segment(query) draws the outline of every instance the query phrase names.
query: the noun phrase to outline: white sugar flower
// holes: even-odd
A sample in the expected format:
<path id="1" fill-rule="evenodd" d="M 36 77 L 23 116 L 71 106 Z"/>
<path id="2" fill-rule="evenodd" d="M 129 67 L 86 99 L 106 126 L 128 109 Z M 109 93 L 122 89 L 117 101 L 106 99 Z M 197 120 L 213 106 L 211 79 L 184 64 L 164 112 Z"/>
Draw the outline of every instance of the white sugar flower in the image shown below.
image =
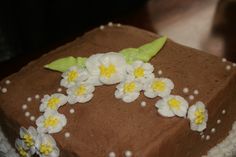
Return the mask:
<path id="1" fill-rule="evenodd" d="M 147 80 L 155 78 L 154 77 L 154 73 L 153 75 L 154 66 L 149 63 L 145 63 L 141 61 L 135 61 L 132 65 L 128 65 L 127 67 L 128 77 L 132 79 L 136 79 L 143 83 L 145 83 Z"/>
<path id="2" fill-rule="evenodd" d="M 86 69 L 82 69 L 75 66 L 72 67 L 68 69 L 70 70 L 68 70 L 62 74 L 63 79 L 61 80 L 60 85 L 67 88 L 74 86 L 76 83 L 81 82 L 82 82 L 88 79 L 88 71 Z"/>
<path id="3" fill-rule="evenodd" d="M 170 95 L 171 91 L 174 87 L 174 84 L 170 79 L 166 78 L 155 78 L 153 79 L 152 79 L 148 81 L 144 84 L 144 95 L 149 98 L 153 98 L 157 96 L 164 97 Z"/>
<path id="4" fill-rule="evenodd" d="M 26 149 L 30 149 L 30 151 L 33 155 L 35 152 L 35 141 L 37 137 L 38 134 L 35 128 L 31 126 L 27 129 L 23 127 L 20 128 L 20 137 L 23 141 L 24 142 L 26 147 L 28 148 Z"/>
<path id="5" fill-rule="evenodd" d="M 15 143 L 15 147 L 19 153 L 20 157 L 31 157 L 32 154 L 31 153 L 24 142 L 25 141 L 19 140 L 21 139 L 16 139 Z"/>
<path id="6" fill-rule="evenodd" d="M 49 133 L 55 133 L 60 132 L 65 125 L 66 125 L 67 121 L 64 115 L 59 113 L 56 111 L 48 110 L 50 111 L 47 111 L 41 116 L 36 120 L 36 124 L 38 128 L 37 127 L 38 132 Z"/>
<path id="7" fill-rule="evenodd" d="M 163 98 L 157 101 L 155 106 L 158 108 L 158 112 L 163 116 L 168 117 L 172 117 L 176 115 L 180 117 L 186 117 L 186 115 L 188 107 L 188 103 L 183 97 L 175 95 L 170 95 L 168 96 Z"/>
<path id="8" fill-rule="evenodd" d="M 87 61 L 86 62 L 86 66 L 91 76 L 93 76 L 95 79 L 96 81 L 96 78 L 100 80 L 99 81 L 105 84 L 114 84 L 123 81 L 126 75 L 126 63 L 125 59 L 121 54 L 113 52 L 108 52 L 110 53 L 102 54 L 98 55 L 89 57 Z M 93 83 L 93 84 L 97 85 L 94 83 Z"/>
<path id="9" fill-rule="evenodd" d="M 45 95 L 41 100 L 40 111 L 43 112 L 49 110 L 58 110 L 59 107 L 62 106 L 67 103 L 67 98 L 64 94 L 57 93 L 53 94 L 51 96 L 47 95 Z"/>
<path id="10" fill-rule="evenodd" d="M 142 89 L 142 84 L 136 80 L 127 80 L 123 82 L 122 82 L 116 86 L 117 90 L 115 92 L 115 97 L 119 99 L 122 99 L 123 101 L 128 103 L 133 101 L 138 98 L 139 94 L 140 96 L 140 92 Z"/>
<path id="11" fill-rule="evenodd" d="M 208 113 L 205 107 L 205 104 L 203 102 L 199 101 L 200 102 L 197 102 L 189 108 L 188 113 L 188 118 L 190 121 L 190 126 L 192 130 L 201 132 L 202 131 L 206 128 L 207 124 L 208 117 Z"/>
<path id="12" fill-rule="evenodd" d="M 45 134 L 39 134 L 36 141 L 37 154 L 41 157 L 59 157 L 60 154 L 60 150 L 58 148 L 54 139 L 51 135 Z"/>
<path id="13" fill-rule="evenodd" d="M 68 89 L 67 90 L 68 97 L 68 101 L 70 104 L 74 104 L 78 102 L 80 103 L 84 103 L 87 102 L 92 99 L 94 90 L 95 90 L 94 86 L 90 85 L 91 84 L 82 83 L 81 84 L 71 87 Z"/>
<path id="14" fill-rule="evenodd" d="M 93 84 L 95 86 L 99 86 L 103 84 L 100 80 L 99 78 L 100 74 L 99 66 L 100 64 L 99 60 L 101 57 L 102 56 L 105 54 L 101 53 L 100 54 L 96 54 L 92 55 L 87 59 L 85 64 L 87 69 L 89 73 L 89 77 L 86 81 L 86 83 Z"/>

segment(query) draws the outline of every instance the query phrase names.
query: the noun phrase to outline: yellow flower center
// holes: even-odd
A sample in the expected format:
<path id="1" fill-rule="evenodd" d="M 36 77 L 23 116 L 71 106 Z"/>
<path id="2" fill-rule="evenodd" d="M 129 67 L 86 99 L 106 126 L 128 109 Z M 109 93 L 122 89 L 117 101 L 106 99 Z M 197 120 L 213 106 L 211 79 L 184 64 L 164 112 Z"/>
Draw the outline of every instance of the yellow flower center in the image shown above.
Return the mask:
<path id="1" fill-rule="evenodd" d="M 76 89 L 76 93 L 75 91 L 76 95 L 80 96 L 85 94 L 87 90 L 85 87 L 86 86 L 81 85 Z"/>
<path id="2" fill-rule="evenodd" d="M 134 76 L 137 78 L 139 78 L 144 76 L 144 69 L 140 67 L 139 67 L 135 69 L 134 72 Z"/>
<path id="3" fill-rule="evenodd" d="M 18 150 L 21 157 L 27 157 L 27 153 L 28 154 L 21 146 L 19 149 L 20 150 Z"/>
<path id="4" fill-rule="evenodd" d="M 195 124 L 197 124 L 198 125 L 203 123 L 205 119 L 204 110 L 202 109 L 197 109 L 194 114 L 195 114 L 196 118 L 195 119 Z"/>
<path id="5" fill-rule="evenodd" d="M 115 73 L 116 73 L 116 67 L 112 64 L 111 64 L 107 67 L 102 64 L 99 68 L 100 68 L 100 75 L 104 77 L 109 78 Z"/>
<path id="6" fill-rule="evenodd" d="M 49 144 L 42 144 L 41 143 L 40 148 L 39 150 L 41 154 L 46 155 L 46 156 L 50 154 L 53 150 L 52 146 Z"/>
<path id="7" fill-rule="evenodd" d="M 23 137 L 23 139 L 25 143 L 27 146 L 28 147 L 32 147 L 34 145 L 34 141 L 31 135 L 29 134 L 24 134 Z"/>
<path id="8" fill-rule="evenodd" d="M 48 102 L 48 107 L 53 110 L 56 110 L 57 104 L 60 103 L 60 99 L 55 97 L 53 97 L 49 99 Z"/>
<path id="9" fill-rule="evenodd" d="M 157 80 L 153 82 L 151 86 L 151 88 L 155 91 L 164 91 L 166 87 L 166 84 L 162 81 Z"/>
<path id="10" fill-rule="evenodd" d="M 58 118 L 51 116 L 47 117 L 44 121 L 44 127 L 46 127 L 46 128 L 51 126 L 52 127 L 58 126 L 57 125 L 59 122 Z"/>
<path id="11" fill-rule="evenodd" d="M 77 79 L 79 75 L 77 71 L 73 70 L 69 72 L 68 73 L 68 80 L 69 82 L 73 82 L 77 80 L 75 79 Z"/>
<path id="12" fill-rule="evenodd" d="M 124 86 L 124 92 L 127 93 L 131 93 L 135 90 L 136 86 L 137 85 L 133 82 L 129 82 L 131 83 L 125 83 Z"/>
<path id="13" fill-rule="evenodd" d="M 175 108 L 173 109 L 179 110 L 180 108 L 180 106 L 181 102 L 175 98 L 170 98 L 172 99 L 168 100 L 168 106 L 169 104 L 170 108 Z"/>

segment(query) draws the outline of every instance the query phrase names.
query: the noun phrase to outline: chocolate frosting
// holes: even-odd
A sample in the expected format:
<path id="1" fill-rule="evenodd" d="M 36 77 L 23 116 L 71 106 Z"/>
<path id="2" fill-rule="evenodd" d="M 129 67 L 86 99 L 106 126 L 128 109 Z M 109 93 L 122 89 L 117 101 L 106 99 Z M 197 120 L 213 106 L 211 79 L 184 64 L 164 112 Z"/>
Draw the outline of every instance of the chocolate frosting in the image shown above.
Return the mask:
<path id="1" fill-rule="evenodd" d="M 225 66 L 231 64 L 230 62 L 223 62 L 218 58 L 191 48 L 185 47 L 168 40 L 163 48 L 150 62 L 154 65 L 155 69 L 154 73 L 158 77 L 158 69 L 163 71 L 162 77 L 170 78 L 174 82 L 175 87 L 172 93 L 183 96 L 191 105 L 197 101 L 203 101 L 206 105 L 209 115 L 209 119 L 205 135 L 210 135 L 210 140 L 202 140 L 199 133 L 191 130 L 187 119 L 175 117 L 169 119 L 158 114 L 154 104 L 159 98 L 150 99 L 145 97 L 142 93 L 137 100 L 129 104 L 117 99 L 114 97 L 115 85 L 97 87 L 92 100 L 84 104 L 66 105 L 60 108 L 59 112 L 65 114 L 68 122 L 61 132 L 52 134 L 56 141 L 61 151 L 61 157 L 97 157 L 108 156 L 109 152 L 114 151 L 118 157 L 124 156 L 124 152 L 128 150 L 132 151 L 134 157 L 198 157 L 205 154 L 207 150 L 223 139 L 227 134 L 236 118 L 236 98 L 234 95 L 236 92 L 236 72 L 235 68 L 226 71 Z M 41 114 L 39 111 L 40 100 L 33 99 L 31 102 L 26 102 L 28 97 L 33 97 L 38 93 L 41 97 L 45 94 L 49 94 L 56 93 L 58 88 L 60 87 L 61 73 L 48 70 L 43 68 L 43 66 L 59 58 L 70 56 L 83 56 L 87 57 L 93 54 L 113 51 L 114 52 L 130 47 L 138 47 L 157 38 L 158 35 L 136 28 L 128 26 L 115 26 L 102 29 L 95 29 L 87 33 L 83 36 L 43 56 L 37 60 L 30 63 L 17 73 L 10 76 L 1 81 L 0 86 L 7 86 L 8 91 L 4 94 L 0 93 L 0 120 L 4 131 L 12 143 L 18 135 L 20 126 L 27 127 L 31 125 L 35 127 L 35 123 L 25 116 L 21 106 L 26 103 L 28 104 L 28 111 L 37 118 Z M 199 91 L 194 100 L 189 100 L 188 96 L 193 93 L 194 88 Z M 190 91 L 187 95 L 182 91 L 184 87 L 188 87 Z M 141 101 L 147 101 L 147 107 L 140 107 Z M 70 132 L 70 138 L 65 138 L 64 133 Z M 75 109 L 75 113 L 71 115 L 69 111 L 71 108 Z M 7 79 L 12 82 L 8 86 L 4 83 Z M 210 131 L 213 127 L 217 129 L 213 135 Z M 226 110 L 225 116 L 220 112 L 224 109 Z M 221 119 L 221 124 L 216 123 L 217 119 Z"/>

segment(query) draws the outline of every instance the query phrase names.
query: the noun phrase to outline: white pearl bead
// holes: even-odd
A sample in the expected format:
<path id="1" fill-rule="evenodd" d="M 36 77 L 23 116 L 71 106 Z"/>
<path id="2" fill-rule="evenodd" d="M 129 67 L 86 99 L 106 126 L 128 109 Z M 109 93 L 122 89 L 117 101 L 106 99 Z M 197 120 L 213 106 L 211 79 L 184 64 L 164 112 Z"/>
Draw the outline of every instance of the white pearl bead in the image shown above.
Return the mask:
<path id="1" fill-rule="evenodd" d="M 142 101 L 141 104 L 142 107 L 145 107 L 146 106 L 146 102 L 144 101 Z"/>
<path id="2" fill-rule="evenodd" d="M 194 94 L 197 95 L 199 94 L 199 91 L 198 90 L 194 90 Z"/>
<path id="3" fill-rule="evenodd" d="M 30 118 L 31 121 L 34 121 L 35 119 L 34 115 L 33 117 L 32 115 Z"/>
<path id="4" fill-rule="evenodd" d="M 1 92 L 2 90 L 2 93 L 7 93 L 7 88 L 2 88 Z"/>
<path id="5" fill-rule="evenodd" d="M 213 127 L 211 130 L 211 133 L 215 133 L 216 131 L 215 127 L 214 129 Z"/>
<path id="6" fill-rule="evenodd" d="M 10 80 L 6 80 L 5 82 L 7 85 L 11 83 L 11 81 Z"/>
<path id="7" fill-rule="evenodd" d="M 201 136 L 202 141 L 205 137 L 205 135 L 201 135 Z"/>
<path id="8" fill-rule="evenodd" d="M 221 120 L 219 118 L 217 121 L 217 124 L 220 124 L 221 122 Z"/>
<path id="9" fill-rule="evenodd" d="M 188 93 L 189 91 L 189 89 L 185 87 L 184 89 L 183 87 L 183 93 Z"/>
<path id="10" fill-rule="evenodd" d="M 103 30 L 105 28 L 102 24 L 100 27 L 100 30 Z"/>
<path id="11" fill-rule="evenodd" d="M 193 100 L 194 98 L 193 94 L 192 96 L 191 94 L 189 97 L 190 100 Z"/>
<path id="12" fill-rule="evenodd" d="M 222 58 L 222 62 L 226 62 L 228 60 L 226 58 Z"/>
<path id="13" fill-rule="evenodd" d="M 30 98 L 29 96 L 27 99 L 28 102 L 31 102 L 32 100 L 31 96 Z"/>
<path id="14" fill-rule="evenodd" d="M 233 63 L 232 66 L 235 67 L 236 67 L 236 63 Z"/>
<path id="15" fill-rule="evenodd" d="M 35 97 L 35 99 L 39 99 L 40 97 L 40 95 L 36 94 Z"/>
<path id="16" fill-rule="evenodd" d="M 224 108 L 222 111 L 223 116 L 225 113 L 226 115 L 226 110 Z"/>
<path id="17" fill-rule="evenodd" d="M 72 114 L 76 111 L 74 109 L 70 109 L 70 113 Z"/>
<path id="18" fill-rule="evenodd" d="M 66 138 L 70 137 L 70 133 L 68 132 L 66 132 L 65 135 Z"/>
<path id="19" fill-rule="evenodd" d="M 158 75 L 162 75 L 163 74 L 162 70 L 158 70 Z"/>
<path id="20" fill-rule="evenodd" d="M 113 25 L 112 21 L 111 23 L 110 21 L 108 24 L 109 27 L 112 27 Z"/>
<path id="21" fill-rule="evenodd" d="M 231 70 L 231 66 L 229 65 L 227 65 L 226 68 L 226 70 L 229 70 L 227 71 Z"/>
<path id="22" fill-rule="evenodd" d="M 210 136 L 208 134 L 206 137 L 206 140 L 210 140 Z"/>
<path id="23" fill-rule="evenodd" d="M 119 23 L 118 22 L 117 27 L 121 27 L 121 24 Z"/>
<path id="24" fill-rule="evenodd" d="M 28 117 L 30 116 L 30 112 L 25 112 L 25 116 Z"/>
<path id="25" fill-rule="evenodd" d="M 126 151 L 125 152 L 125 157 L 132 157 L 132 152 L 128 150 Z"/>
<path id="26" fill-rule="evenodd" d="M 110 152 L 108 156 L 109 157 L 116 157 L 116 156 L 115 152 Z"/>
<path id="27" fill-rule="evenodd" d="M 62 92 L 62 88 L 58 88 L 57 90 L 58 92 Z"/>
<path id="28" fill-rule="evenodd" d="M 28 106 L 26 105 L 28 104 L 23 104 L 22 107 L 23 110 L 26 110 Z"/>

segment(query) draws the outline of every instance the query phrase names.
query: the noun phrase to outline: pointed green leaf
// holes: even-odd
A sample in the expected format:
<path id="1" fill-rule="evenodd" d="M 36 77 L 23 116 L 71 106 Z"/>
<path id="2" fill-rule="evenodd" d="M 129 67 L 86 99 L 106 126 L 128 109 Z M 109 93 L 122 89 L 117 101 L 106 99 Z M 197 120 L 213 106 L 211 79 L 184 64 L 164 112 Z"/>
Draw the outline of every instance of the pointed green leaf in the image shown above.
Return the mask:
<path id="1" fill-rule="evenodd" d="M 138 48 L 129 48 L 121 50 L 120 52 L 125 58 L 127 62 L 128 63 L 130 64 L 136 60 L 141 60 L 145 62 L 148 62 L 151 58 L 157 54 L 164 45 L 167 39 L 168 38 L 164 36 L 151 42 L 144 45 Z"/>
<path id="2" fill-rule="evenodd" d="M 56 60 L 47 65 L 43 66 L 48 69 L 57 71 L 62 72 L 64 72 L 69 68 L 73 66 L 77 65 L 77 59 L 71 56 L 70 57 L 62 58 Z"/>
<path id="3" fill-rule="evenodd" d="M 128 49 L 124 49 L 119 52 L 125 57 L 123 58 L 125 58 L 127 63 L 130 64 L 131 64 L 136 60 L 136 56 L 139 51 L 137 48 L 126 48 Z"/>
<path id="4" fill-rule="evenodd" d="M 77 66 L 80 68 L 85 68 L 85 63 L 87 59 L 86 57 L 77 57 Z"/>
<path id="5" fill-rule="evenodd" d="M 137 59 L 141 60 L 145 62 L 147 62 L 153 57 L 157 54 L 164 45 L 167 39 L 167 37 L 166 36 L 162 37 L 153 41 L 154 42 L 148 43 L 138 48 L 139 50 L 139 52 L 137 56 Z"/>

